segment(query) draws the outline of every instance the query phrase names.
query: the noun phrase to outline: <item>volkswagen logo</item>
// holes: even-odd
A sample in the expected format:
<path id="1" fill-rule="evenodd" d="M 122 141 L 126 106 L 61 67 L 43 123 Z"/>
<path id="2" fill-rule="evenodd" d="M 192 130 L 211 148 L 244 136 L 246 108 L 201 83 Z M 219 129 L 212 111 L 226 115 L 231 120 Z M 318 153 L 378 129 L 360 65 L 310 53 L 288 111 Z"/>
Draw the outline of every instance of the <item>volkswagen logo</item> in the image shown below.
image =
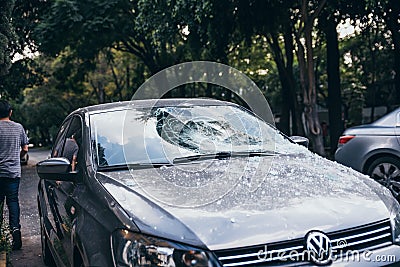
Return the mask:
<path id="1" fill-rule="evenodd" d="M 331 242 L 328 236 L 321 232 L 317 231 L 312 231 L 307 234 L 306 239 L 306 246 L 308 255 L 311 262 L 317 265 L 326 265 L 331 263 L 332 259 L 332 249 Z"/>

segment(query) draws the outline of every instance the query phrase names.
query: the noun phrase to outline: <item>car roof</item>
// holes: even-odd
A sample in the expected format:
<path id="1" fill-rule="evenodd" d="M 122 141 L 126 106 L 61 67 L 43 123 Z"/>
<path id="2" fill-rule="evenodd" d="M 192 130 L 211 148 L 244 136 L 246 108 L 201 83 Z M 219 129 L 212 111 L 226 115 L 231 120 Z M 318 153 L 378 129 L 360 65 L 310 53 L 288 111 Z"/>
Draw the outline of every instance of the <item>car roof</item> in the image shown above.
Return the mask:
<path id="1" fill-rule="evenodd" d="M 73 113 L 79 112 L 88 113 L 94 113 L 108 111 L 117 110 L 134 107 L 137 108 L 148 108 L 152 107 L 173 106 L 199 106 L 220 105 L 218 106 L 226 105 L 237 106 L 239 105 L 229 102 L 212 99 L 206 98 L 169 98 L 167 99 L 156 99 L 136 100 L 116 102 L 102 104 L 84 107 L 77 110 Z"/>

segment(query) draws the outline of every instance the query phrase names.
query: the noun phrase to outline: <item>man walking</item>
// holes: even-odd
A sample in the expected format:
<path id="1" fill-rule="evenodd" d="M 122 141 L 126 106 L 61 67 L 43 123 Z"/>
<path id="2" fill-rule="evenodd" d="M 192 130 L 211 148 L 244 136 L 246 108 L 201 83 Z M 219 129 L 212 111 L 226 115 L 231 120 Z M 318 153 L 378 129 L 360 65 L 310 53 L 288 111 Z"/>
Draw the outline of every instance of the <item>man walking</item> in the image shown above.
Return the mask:
<path id="1" fill-rule="evenodd" d="M 10 119 L 12 112 L 10 104 L 4 100 L 0 100 L 0 202 L 3 203 L 5 198 L 9 213 L 9 224 L 13 239 L 13 249 L 16 250 L 21 248 L 22 244 L 21 235 L 19 197 L 18 199 L 21 173 L 20 158 L 26 154 L 28 150 L 28 139 L 24 130 L 21 124 L 11 121 Z"/>

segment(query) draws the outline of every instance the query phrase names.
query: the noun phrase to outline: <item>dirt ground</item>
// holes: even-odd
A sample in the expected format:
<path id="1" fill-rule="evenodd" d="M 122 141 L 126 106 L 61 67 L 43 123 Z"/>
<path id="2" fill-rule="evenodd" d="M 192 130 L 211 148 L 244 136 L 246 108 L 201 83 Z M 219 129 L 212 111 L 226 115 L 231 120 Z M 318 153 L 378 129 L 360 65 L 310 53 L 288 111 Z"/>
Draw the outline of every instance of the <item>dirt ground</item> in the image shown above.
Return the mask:
<path id="1" fill-rule="evenodd" d="M 27 166 L 22 166 L 22 173 L 19 198 L 20 197 L 21 218 L 22 249 L 18 251 L 12 251 L 10 255 L 11 264 L 7 266 L 20 267 L 41 267 L 45 266 L 42 261 L 41 254 L 41 250 L 40 231 L 36 197 L 37 193 L 37 186 L 39 179 L 36 173 L 35 165 L 37 162 L 46 158 L 48 154 L 48 150 L 42 149 L 32 149 L 29 153 L 30 159 Z M 6 207 L 4 217 L 8 222 L 8 213 Z"/>

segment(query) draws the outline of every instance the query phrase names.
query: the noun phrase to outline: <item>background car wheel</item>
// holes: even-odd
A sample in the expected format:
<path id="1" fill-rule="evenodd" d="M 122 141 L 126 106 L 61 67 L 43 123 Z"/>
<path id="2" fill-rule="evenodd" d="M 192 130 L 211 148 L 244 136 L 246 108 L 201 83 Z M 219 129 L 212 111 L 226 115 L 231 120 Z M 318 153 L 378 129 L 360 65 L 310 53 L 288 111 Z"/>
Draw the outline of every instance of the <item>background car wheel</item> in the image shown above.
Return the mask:
<path id="1" fill-rule="evenodd" d="M 385 156 L 374 160 L 368 169 L 367 174 L 372 177 L 372 178 L 386 187 L 390 189 L 390 190 L 397 200 L 400 200 L 400 160 L 392 157 Z"/>
<path id="2" fill-rule="evenodd" d="M 43 261 L 46 266 L 55 267 L 56 265 L 56 264 L 53 257 L 49 247 L 47 238 L 44 232 L 42 220 L 42 218 L 40 218 L 41 239 L 41 243 L 42 257 Z"/>

